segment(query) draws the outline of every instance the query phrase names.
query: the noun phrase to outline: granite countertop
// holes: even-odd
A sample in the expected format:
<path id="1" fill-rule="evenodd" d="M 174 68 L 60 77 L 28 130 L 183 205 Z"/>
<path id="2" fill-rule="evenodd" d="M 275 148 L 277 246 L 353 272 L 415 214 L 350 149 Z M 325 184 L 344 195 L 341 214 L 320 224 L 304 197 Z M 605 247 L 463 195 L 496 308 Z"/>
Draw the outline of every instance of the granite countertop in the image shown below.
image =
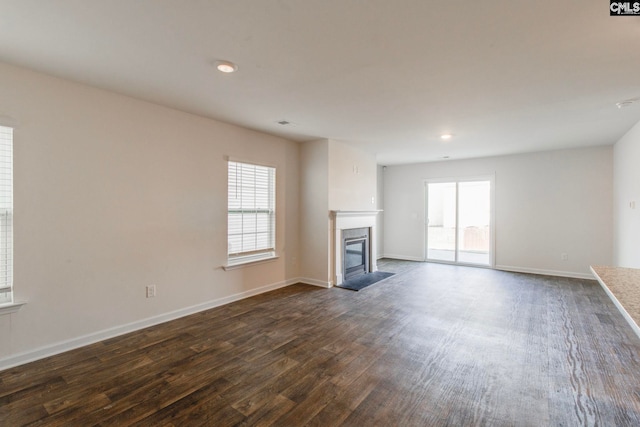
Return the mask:
<path id="1" fill-rule="evenodd" d="M 620 305 L 624 308 L 631 318 L 635 321 L 636 325 L 640 325 L 640 269 L 605 266 L 592 266 L 591 269 L 599 279 L 601 283 L 605 285 L 618 301 Z"/>

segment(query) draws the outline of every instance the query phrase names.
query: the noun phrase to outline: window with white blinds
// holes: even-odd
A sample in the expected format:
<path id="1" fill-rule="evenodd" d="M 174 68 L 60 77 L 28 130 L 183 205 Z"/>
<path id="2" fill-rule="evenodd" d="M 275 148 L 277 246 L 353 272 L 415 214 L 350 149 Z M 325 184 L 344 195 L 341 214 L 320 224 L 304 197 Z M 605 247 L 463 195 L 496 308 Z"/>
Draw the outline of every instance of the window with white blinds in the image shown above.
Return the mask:
<path id="1" fill-rule="evenodd" d="M 273 167 L 229 161 L 228 166 L 228 258 L 229 264 L 253 261 L 275 256 L 275 187 L 276 171 Z"/>
<path id="2" fill-rule="evenodd" d="M 13 302 L 12 288 L 13 280 L 13 232 L 12 228 L 13 218 L 13 129 L 9 127 L 0 126 L 0 304 L 9 303 Z"/>

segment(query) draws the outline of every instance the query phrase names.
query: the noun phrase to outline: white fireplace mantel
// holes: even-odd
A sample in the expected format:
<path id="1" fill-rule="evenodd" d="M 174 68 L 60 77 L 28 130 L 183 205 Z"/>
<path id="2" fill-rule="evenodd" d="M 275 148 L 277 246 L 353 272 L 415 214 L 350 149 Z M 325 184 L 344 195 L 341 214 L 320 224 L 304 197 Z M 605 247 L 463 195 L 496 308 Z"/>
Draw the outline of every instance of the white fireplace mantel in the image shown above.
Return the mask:
<path id="1" fill-rule="evenodd" d="M 334 285 L 341 285 L 343 281 L 342 240 L 342 230 L 356 228 L 370 228 L 369 245 L 369 271 L 373 272 L 377 271 L 376 252 L 376 217 L 382 210 L 360 211 L 354 211 L 332 210 L 331 215 L 334 225 L 334 248 L 333 265 L 335 274 L 334 281 Z"/>

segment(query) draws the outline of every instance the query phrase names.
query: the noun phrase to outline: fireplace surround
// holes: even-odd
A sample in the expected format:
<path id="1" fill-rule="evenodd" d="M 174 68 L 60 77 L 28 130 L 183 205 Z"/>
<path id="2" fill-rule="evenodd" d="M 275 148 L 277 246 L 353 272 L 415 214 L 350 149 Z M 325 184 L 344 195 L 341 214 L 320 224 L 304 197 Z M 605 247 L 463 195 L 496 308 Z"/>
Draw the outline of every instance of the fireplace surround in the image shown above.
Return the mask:
<path id="1" fill-rule="evenodd" d="M 376 256 L 376 216 L 381 211 L 344 211 L 336 210 L 330 212 L 333 223 L 333 240 L 334 244 L 332 260 L 333 285 L 339 285 L 349 278 L 361 274 L 377 271 Z"/>

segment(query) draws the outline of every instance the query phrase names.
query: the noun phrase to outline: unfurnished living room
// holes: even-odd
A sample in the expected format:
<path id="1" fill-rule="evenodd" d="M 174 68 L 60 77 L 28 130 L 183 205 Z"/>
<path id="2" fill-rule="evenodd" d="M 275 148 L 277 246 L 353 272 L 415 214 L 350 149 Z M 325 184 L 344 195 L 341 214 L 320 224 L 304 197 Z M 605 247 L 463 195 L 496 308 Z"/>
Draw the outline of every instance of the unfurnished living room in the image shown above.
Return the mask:
<path id="1" fill-rule="evenodd" d="M 537 2 L 397 0 L 0 0 L 0 426 L 37 426 L 636 426 L 640 425 L 640 27 L 640 4 L 635 2 L 558 0 Z"/>

